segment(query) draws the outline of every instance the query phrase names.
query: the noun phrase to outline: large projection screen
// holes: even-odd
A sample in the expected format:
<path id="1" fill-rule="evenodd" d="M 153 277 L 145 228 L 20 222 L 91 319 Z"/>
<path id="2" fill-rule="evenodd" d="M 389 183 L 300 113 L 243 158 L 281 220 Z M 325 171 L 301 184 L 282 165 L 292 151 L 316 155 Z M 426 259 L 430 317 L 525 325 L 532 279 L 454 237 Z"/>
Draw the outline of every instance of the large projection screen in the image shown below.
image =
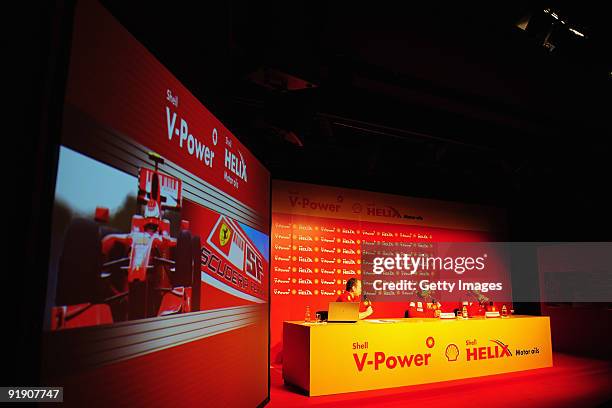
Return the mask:
<path id="1" fill-rule="evenodd" d="M 270 174 L 259 161 L 193 95 L 96 1 L 79 1 L 75 8 L 69 68 L 65 94 L 53 210 L 51 246 L 44 326 L 43 382 L 49 386 L 64 386 L 64 401 L 73 406 L 203 406 L 213 401 L 217 406 L 257 406 L 269 399 L 269 268 Z"/>

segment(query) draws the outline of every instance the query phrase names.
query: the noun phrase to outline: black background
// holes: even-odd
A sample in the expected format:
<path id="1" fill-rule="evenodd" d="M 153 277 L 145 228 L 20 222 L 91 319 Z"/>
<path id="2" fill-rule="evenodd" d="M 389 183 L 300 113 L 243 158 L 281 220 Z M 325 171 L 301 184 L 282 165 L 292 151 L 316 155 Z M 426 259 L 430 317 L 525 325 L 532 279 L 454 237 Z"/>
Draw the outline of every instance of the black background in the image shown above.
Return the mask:
<path id="1" fill-rule="evenodd" d="M 107 0 L 102 4 L 257 155 L 275 178 L 415 196 L 490 205 L 508 210 L 508 241 L 587 241 L 610 240 L 610 110 L 611 64 L 609 49 L 610 30 L 606 15 L 590 5 L 571 2 L 511 2 L 449 5 L 432 1 L 428 7 L 400 7 L 394 2 L 241 2 L 127 2 Z M 8 340 L 3 367 L 5 385 L 33 385 L 39 381 L 40 331 L 45 293 L 49 227 L 64 85 L 68 60 L 73 2 L 28 3 L 7 12 L 8 64 L 18 75 L 6 77 L 4 101 L 19 112 L 9 121 L 18 124 L 18 131 L 6 135 L 5 172 L 16 186 L 6 198 L 9 241 L 6 252 L 3 336 Z M 542 8 L 552 7 L 589 36 L 582 41 L 563 32 L 551 38 L 558 47 L 551 53 L 541 46 Z M 296 91 L 271 90 L 248 79 L 258 69 L 273 69 L 311 82 L 317 87 Z M 531 12 L 534 32 L 520 31 L 514 23 Z M 285 140 L 288 133 L 296 135 L 304 145 L 300 147 Z M 517 306 L 524 312 L 538 313 L 538 304 Z M 526 270 L 522 282 L 538 272 Z"/>

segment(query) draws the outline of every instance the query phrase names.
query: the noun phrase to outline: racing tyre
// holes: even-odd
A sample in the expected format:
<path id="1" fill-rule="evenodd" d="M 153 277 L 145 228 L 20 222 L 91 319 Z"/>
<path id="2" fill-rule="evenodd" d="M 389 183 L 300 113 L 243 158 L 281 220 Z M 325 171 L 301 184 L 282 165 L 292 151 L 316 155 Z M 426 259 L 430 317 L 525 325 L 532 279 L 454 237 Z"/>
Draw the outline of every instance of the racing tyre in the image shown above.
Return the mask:
<path id="1" fill-rule="evenodd" d="M 81 218 L 72 220 L 66 232 L 62 252 L 60 256 L 58 273 L 56 297 L 56 305 L 71 305 L 85 303 L 97 303 L 101 300 L 100 280 L 101 264 L 102 260 L 100 230 L 99 225 L 93 221 Z"/>
<path id="2" fill-rule="evenodd" d="M 193 247 L 192 236 L 190 232 L 186 230 L 182 230 L 179 234 L 175 251 L 175 267 L 174 276 L 172 276 L 172 286 L 182 286 L 186 287 L 191 286 L 193 277 Z"/>
<path id="3" fill-rule="evenodd" d="M 201 254 L 201 241 L 199 236 L 196 235 L 192 237 L 193 270 L 193 272 L 191 285 L 192 289 L 191 310 L 194 311 L 200 311 L 201 291 L 201 267 L 202 263 Z"/>
<path id="4" fill-rule="evenodd" d="M 147 282 L 138 281 L 130 282 L 129 287 L 129 293 L 128 298 L 129 302 L 128 311 L 128 320 L 133 320 L 142 319 L 147 317 L 148 295 L 149 295 L 147 286 Z"/>

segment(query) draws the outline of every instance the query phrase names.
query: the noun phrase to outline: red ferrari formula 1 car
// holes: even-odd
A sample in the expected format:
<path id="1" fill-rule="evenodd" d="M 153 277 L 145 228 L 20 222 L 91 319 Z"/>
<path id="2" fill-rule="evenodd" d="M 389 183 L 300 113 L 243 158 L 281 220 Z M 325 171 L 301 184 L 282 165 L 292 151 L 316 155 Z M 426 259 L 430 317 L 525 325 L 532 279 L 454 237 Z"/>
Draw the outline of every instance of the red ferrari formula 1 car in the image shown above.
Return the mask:
<path id="1" fill-rule="evenodd" d="M 51 329 L 58 329 L 102 324 L 195 311 L 199 309 L 201 280 L 200 271 L 201 264 L 200 237 L 190 234 L 188 221 L 182 220 L 179 235 L 175 238 L 170 234 L 171 223 L 162 217 L 166 210 L 178 211 L 181 207 L 182 191 L 182 180 L 161 173 L 158 168 L 165 161 L 159 156 L 151 152 L 148 157 L 155 162 L 155 169 L 139 168 L 139 180 L 138 203 L 143 215 L 132 215 L 130 233 L 119 233 L 105 225 L 109 218 L 108 208 L 96 208 L 95 220 L 75 218 L 68 227 L 59 264 L 56 298 L 57 307 L 53 307 Z"/>

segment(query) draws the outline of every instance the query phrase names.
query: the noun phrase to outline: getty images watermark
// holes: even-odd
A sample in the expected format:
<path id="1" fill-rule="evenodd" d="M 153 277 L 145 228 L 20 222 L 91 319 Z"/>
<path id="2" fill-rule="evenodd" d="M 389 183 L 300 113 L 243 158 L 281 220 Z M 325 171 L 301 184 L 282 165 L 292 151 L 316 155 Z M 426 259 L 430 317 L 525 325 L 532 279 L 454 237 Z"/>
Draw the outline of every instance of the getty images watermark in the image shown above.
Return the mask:
<path id="1" fill-rule="evenodd" d="M 500 302 L 612 302 L 612 243 L 606 242 L 580 243 L 512 243 L 492 242 L 456 243 L 362 242 L 361 247 L 364 292 L 374 301 L 402 301 L 423 299 L 441 301 L 490 300 Z"/>

